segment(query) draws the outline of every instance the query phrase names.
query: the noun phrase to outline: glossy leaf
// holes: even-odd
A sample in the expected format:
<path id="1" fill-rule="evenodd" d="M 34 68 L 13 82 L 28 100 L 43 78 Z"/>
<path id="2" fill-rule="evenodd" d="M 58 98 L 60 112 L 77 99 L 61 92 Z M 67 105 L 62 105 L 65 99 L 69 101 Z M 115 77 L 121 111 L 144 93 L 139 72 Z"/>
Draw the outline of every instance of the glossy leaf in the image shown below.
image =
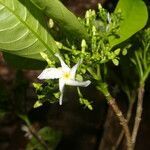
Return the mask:
<path id="1" fill-rule="evenodd" d="M 47 31 L 46 26 L 46 22 L 42 13 L 28 0 L 0 0 L 0 49 L 5 52 L 17 55 L 23 57 L 39 60 L 43 60 L 39 53 L 42 51 L 47 51 L 49 54 L 51 58 L 53 58 L 53 54 L 58 50 L 54 40 L 53 39 Z"/>
<path id="2" fill-rule="evenodd" d="M 31 0 L 35 6 L 36 6 L 41 10 L 49 17 L 53 19 L 64 32 L 71 34 L 71 37 L 69 38 L 73 38 L 73 37 L 77 39 L 78 38 L 87 38 L 87 34 L 85 29 L 84 27 L 79 21 L 75 15 L 71 12 L 58 0 Z"/>
<path id="3" fill-rule="evenodd" d="M 126 40 L 134 34 L 143 28 L 146 24 L 148 18 L 148 14 L 146 4 L 141 0 L 119 0 L 119 1 L 115 10 L 115 12 L 120 11 L 121 11 L 123 19 L 123 20 L 120 26 L 120 30 L 119 34 L 120 38 L 116 39 L 112 39 L 111 42 L 111 43 L 113 46 L 118 44 Z"/>

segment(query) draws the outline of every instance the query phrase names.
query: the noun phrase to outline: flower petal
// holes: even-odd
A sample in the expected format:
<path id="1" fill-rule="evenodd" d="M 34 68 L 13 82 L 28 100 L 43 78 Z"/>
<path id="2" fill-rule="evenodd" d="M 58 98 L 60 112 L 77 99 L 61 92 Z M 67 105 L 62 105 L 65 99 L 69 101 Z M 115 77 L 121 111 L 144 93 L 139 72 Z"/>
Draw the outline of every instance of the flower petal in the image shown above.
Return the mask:
<path id="1" fill-rule="evenodd" d="M 76 86 L 86 87 L 92 82 L 90 81 L 89 80 L 80 82 L 75 80 L 68 80 L 64 83 L 67 85 Z"/>
<path id="2" fill-rule="evenodd" d="M 63 93 L 64 92 L 62 92 L 59 99 L 59 105 L 62 105 Z"/>
<path id="3" fill-rule="evenodd" d="M 60 68 L 46 68 L 48 69 L 44 69 L 41 74 L 36 78 L 40 79 L 56 79 L 61 77 L 62 75 L 62 69 Z"/>
<path id="4" fill-rule="evenodd" d="M 60 92 L 63 92 L 64 91 L 65 81 L 63 79 L 59 79 L 59 88 Z"/>
<path id="5" fill-rule="evenodd" d="M 28 127 L 26 125 L 22 125 L 21 128 L 22 131 L 27 132 L 29 131 Z"/>
<path id="6" fill-rule="evenodd" d="M 70 72 L 71 76 L 71 79 L 75 79 L 75 77 L 77 69 L 81 62 L 79 61 L 77 64 L 72 67 Z"/>
<path id="7" fill-rule="evenodd" d="M 61 93 L 59 100 L 59 104 L 62 105 L 63 94 L 64 90 L 65 83 L 63 79 L 59 79 L 59 89 Z"/>
<path id="8" fill-rule="evenodd" d="M 66 72 L 70 71 L 70 69 L 65 63 L 58 53 L 54 55 L 60 60 L 60 61 L 62 69 Z"/>

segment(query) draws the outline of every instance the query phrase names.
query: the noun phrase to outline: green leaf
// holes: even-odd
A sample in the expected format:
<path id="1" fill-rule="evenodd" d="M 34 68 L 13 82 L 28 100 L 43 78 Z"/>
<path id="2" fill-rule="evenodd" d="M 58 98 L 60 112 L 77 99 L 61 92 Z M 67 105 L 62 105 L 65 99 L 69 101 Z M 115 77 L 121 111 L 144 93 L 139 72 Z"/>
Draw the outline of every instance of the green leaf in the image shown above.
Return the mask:
<path id="1" fill-rule="evenodd" d="M 38 134 L 45 142 L 48 146 L 49 150 L 54 150 L 59 142 L 61 138 L 61 133 L 52 129 L 53 128 L 45 127 L 41 129 L 38 133 Z M 28 144 L 26 150 L 36 150 L 34 149 L 39 150 L 45 150 L 45 148 L 33 137 Z"/>
<path id="2" fill-rule="evenodd" d="M 34 4 L 41 10 L 49 17 L 53 19 L 59 26 L 61 29 L 67 33 L 70 33 L 71 35 L 71 39 L 72 37 L 77 38 L 85 38 L 86 40 L 87 36 L 88 36 L 84 27 L 79 21 L 75 15 L 71 12 L 58 0 L 31 0 L 33 3 Z"/>
<path id="3" fill-rule="evenodd" d="M 93 108 L 91 104 L 91 102 L 90 102 L 86 99 L 81 97 L 79 98 L 80 104 L 85 105 L 85 107 L 86 107 L 90 110 L 91 110 L 92 112 Z"/>
<path id="4" fill-rule="evenodd" d="M 116 39 L 111 39 L 110 43 L 114 46 L 126 40 L 134 34 L 143 28 L 146 24 L 148 18 L 148 14 L 146 4 L 141 0 L 119 0 L 119 1 L 115 10 L 115 12 L 121 11 L 123 18 L 123 20 L 120 26 L 120 30 L 119 32 L 120 38 Z"/>
<path id="5" fill-rule="evenodd" d="M 58 51 L 57 47 L 54 40 L 47 31 L 45 18 L 44 17 L 42 13 L 28 0 L 0 0 L 0 49 L 5 52 L 17 55 L 23 57 L 40 60 L 42 60 L 42 58 L 40 54 L 39 53 L 43 51 L 47 51 L 52 59 L 54 59 L 53 54 Z"/>
<path id="6" fill-rule="evenodd" d="M 31 125 L 29 119 L 27 115 L 18 114 L 18 118 L 19 116 L 29 127 Z"/>
<path id="7" fill-rule="evenodd" d="M 33 108 L 37 108 L 43 105 L 40 101 L 36 101 L 33 107 Z M 45 97 L 44 94 L 43 97 Z"/>

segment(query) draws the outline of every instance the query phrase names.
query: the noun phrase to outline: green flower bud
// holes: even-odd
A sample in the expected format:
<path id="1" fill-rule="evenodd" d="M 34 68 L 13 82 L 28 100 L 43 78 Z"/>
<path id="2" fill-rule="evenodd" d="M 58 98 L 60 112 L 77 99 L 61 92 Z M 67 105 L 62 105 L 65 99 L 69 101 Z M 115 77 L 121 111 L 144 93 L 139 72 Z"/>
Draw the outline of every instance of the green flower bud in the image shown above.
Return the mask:
<path id="1" fill-rule="evenodd" d="M 98 4 L 98 8 L 99 10 L 102 9 L 102 6 L 99 2 Z"/>
<path id="2" fill-rule="evenodd" d="M 83 81 L 83 77 L 81 75 L 77 74 L 76 77 L 77 80 L 79 81 Z"/>
<path id="3" fill-rule="evenodd" d="M 89 20 L 90 16 L 89 11 L 86 11 L 85 17 L 86 19 L 86 25 L 89 26 Z"/>
<path id="4" fill-rule="evenodd" d="M 40 54 L 43 58 L 44 59 L 46 60 L 49 66 L 51 66 L 53 63 L 48 57 L 46 53 L 42 52 L 40 52 Z"/>
<path id="5" fill-rule="evenodd" d="M 58 46 L 59 49 L 62 49 L 63 48 L 63 44 L 57 41 L 55 41 L 57 46 Z"/>
<path id="6" fill-rule="evenodd" d="M 120 48 L 119 48 L 114 51 L 115 55 L 119 55 L 120 53 Z"/>
<path id="7" fill-rule="evenodd" d="M 83 39 L 81 43 L 81 48 L 84 49 L 87 47 L 86 41 Z"/>
<path id="8" fill-rule="evenodd" d="M 114 64 L 114 65 L 118 66 L 119 65 L 119 61 L 117 59 L 113 59 L 112 61 Z"/>
<path id="9" fill-rule="evenodd" d="M 93 25 L 92 30 L 93 35 L 96 35 L 96 27 L 94 26 Z"/>
<path id="10" fill-rule="evenodd" d="M 54 21 L 51 19 L 50 18 L 48 23 L 50 28 L 53 28 L 54 26 Z"/>
<path id="11" fill-rule="evenodd" d="M 123 49 L 122 54 L 122 55 L 126 56 L 124 55 L 127 55 L 127 49 Z"/>
<path id="12" fill-rule="evenodd" d="M 36 101 L 33 107 L 33 108 L 37 108 L 43 105 L 40 101 Z"/>

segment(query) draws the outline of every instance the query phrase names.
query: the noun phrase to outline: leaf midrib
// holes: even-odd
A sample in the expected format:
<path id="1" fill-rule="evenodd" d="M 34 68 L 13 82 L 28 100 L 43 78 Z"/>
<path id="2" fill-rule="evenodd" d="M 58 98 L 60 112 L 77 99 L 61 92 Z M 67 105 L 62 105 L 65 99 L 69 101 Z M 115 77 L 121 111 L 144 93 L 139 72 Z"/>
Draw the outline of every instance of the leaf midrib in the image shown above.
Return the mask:
<path id="1" fill-rule="evenodd" d="M 43 41 L 37 33 L 33 30 L 32 29 L 29 25 L 28 27 L 28 24 L 23 20 L 15 13 L 14 12 L 13 10 L 12 10 L 4 4 L 1 2 L 0 2 L 3 6 L 7 8 L 10 12 L 16 16 L 16 19 L 17 17 L 19 21 L 23 23 L 21 24 L 24 24 L 28 29 L 30 31 L 36 36 L 34 37 L 37 37 L 42 44 L 48 49 L 50 50 L 49 46 Z M 26 11 L 27 11 L 27 10 L 25 7 Z M 52 51 L 51 51 L 52 53 L 54 52 Z M 27 14 L 28 14 L 28 13 L 27 12 Z"/>

